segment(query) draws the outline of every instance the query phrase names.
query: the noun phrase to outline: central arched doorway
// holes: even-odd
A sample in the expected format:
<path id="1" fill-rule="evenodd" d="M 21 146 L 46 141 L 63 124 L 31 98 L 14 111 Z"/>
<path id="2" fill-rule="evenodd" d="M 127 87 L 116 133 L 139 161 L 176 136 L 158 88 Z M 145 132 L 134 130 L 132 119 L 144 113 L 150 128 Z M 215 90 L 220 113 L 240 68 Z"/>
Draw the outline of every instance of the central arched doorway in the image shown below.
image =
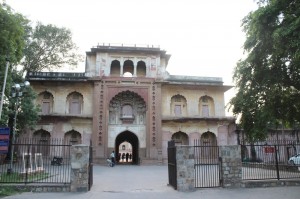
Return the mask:
<path id="1" fill-rule="evenodd" d="M 139 152 L 139 146 L 138 137 L 133 133 L 129 131 L 125 131 L 121 133 L 116 137 L 115 144 L 115 153 L 116 155 L 119 154 L 119 147 L 123 142 L 127 142 L 131 144 L 132 148 L 132 161 L 131 163 L 136 165 L 137 164 L 139 163 L 139 155 L 138 150 Z"/>

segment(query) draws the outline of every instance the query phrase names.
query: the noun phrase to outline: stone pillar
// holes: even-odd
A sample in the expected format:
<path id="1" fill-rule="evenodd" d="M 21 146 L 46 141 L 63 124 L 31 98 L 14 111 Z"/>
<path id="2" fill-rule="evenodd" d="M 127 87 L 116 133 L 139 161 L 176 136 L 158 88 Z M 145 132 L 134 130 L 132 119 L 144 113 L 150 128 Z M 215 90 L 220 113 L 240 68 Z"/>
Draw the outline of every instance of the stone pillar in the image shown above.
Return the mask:
<path id="1" fill-rule="evenodd" d="M 89 146 L 81 144 L 79 145 L 75 145 L 71 146 L 70 150 L 71 160 L 71 192 L 87 192 L 89 188 L 89 154 Z"/>
<path id="2" fill-rule="evenodd" d="M 176 154 L 177 174 L 177 190 L 180 191 L 184 192 L 191 191 L 195 191 L 194 182 L 195 184 L 194 164 L 194 149 L 193 147 L 183 146 L 177 146 L 176 149 Z"/>
<path id="3" fill-rule="evenodd" d="M 222 158 L 222 173 L 223 185 L 221 185 L 225 188 L 240 188 L 242 179 L 242 171 L 241 154 L 241 150 L 240 145 L 237 145 L 233 146 L 220 146 L 220 154 Z"/>

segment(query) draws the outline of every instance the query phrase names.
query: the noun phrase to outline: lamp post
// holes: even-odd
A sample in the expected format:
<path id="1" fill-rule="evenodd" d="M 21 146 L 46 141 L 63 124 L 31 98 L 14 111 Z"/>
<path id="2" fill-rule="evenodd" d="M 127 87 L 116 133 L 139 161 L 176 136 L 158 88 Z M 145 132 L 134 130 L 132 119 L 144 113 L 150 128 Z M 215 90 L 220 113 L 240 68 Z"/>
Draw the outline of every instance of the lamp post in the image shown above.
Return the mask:
<path id="1" fill-rule="evenodd" d="M 21 84 L 17 84 L 13 85 L 12 90 L 12 94 L 11 94 L 13 98 L 16 98 L 14 114 L 13 127 L 12 137 L 11 146 L 10 164 L 10 168 L 7 171 L 7 173 L 11 173 L 13 172 L 12 168 L 13 162 L 14 151 L 14 147 L 13 143 L 15 142 L 16 126 L 17 116 L 19 104 L 19 98 L 23 96 L 23 92 L 25 92 L 24 88 L 25 89 L 28 88 L 30 85 L 31 84 L 27 81 L 25 81 L 25 82 Z"/>

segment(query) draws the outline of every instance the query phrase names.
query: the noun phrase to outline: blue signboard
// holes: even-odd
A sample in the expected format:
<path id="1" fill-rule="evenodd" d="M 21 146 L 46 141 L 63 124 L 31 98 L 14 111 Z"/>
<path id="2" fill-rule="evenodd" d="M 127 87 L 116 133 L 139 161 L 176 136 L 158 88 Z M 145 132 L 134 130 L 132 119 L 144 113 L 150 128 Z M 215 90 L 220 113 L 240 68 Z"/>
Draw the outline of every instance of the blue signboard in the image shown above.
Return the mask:
<path id="1" fill-rule="evenodd" d="M 4 154 L 8 153 L 9 141 L 10 128 L 6 127 L 2 128 L 1 126 L 0 131 L 0 154 Z"/>

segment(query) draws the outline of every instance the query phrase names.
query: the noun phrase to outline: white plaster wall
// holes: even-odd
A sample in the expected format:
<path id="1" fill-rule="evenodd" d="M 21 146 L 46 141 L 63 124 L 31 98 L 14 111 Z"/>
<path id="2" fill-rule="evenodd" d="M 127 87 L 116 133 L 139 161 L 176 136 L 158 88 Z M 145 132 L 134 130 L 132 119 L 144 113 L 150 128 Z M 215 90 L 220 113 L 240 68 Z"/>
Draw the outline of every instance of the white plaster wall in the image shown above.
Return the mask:
<path id="1" fill-rule="evenodd" d="M 191 89 L 181 86 L 163 86 L 162 89 L 162 116 L 170 116 L 171 114 L 171 100 L 172 96 L 179 94 L 185 97 L 187 101 L 187 116 L 190 117 L 196 116 L 200 116 L 199 109 L 199 101 L 200 97 L 207 95 L 213 98 L 215 107 L 215 116 L 213 117 L 221 117 L 225 116 L 224 95 L 223 91 L 222 91 L 218 89 L 214 89 L 209 87 L 196 89 Z"/>
<path id="2" fill-rule="evenodd" d="M 96 56 L 94 55 L 88 55 L 86 58 L 85 72 L 86 76 L 91 77 L 96 75 L 96 69 L 95 71 L 96 65 Z"/>
<path id="3" fill-rule="evenodd" d="M 138 55 L 135 53 L 97 53 L 96 56 L 92 55 L 87 55 L 86 64 L 86 74 L 91 77 L 92 76 L 97 76 L 101 75 L 108 76 L 110 75 L 110 70 L 111 62 L 114 60 L 118 60 L 122 68 L 124 61 L 128 60 L 128 59 L 134 62 L 134 66 L 136 66 L 138 61 L 144 61 L 146 65 L 147 75 L 147 77 L 162 77 L 165 75 L 166 71 L 165 61 L 161 63 L 161 61 L 160 56 L 156 56 L 149 54 Z M 155 60 L 154 63 L 156 67 L 156 70 L 151 70 L 151 60 Z"/>
<path id="4" fill-rule="evenodd" d="M 210 122 L 203 121 L 199 122 L 195 122 L 179 123 L 171 122 L 162 124 L 162 131 L 165 132 L 171 132 L 172 134 L 177 132 L 180 131 L 181 131 L 187 134 L 188 135 L 194 133 L 199 133 L 200 135 L 208 131 L 212 132 L 213 133 L 217 136 L 218 136 L 218 127 L 217 123 L 213 122 Z"/>
<path id="5" fill-rule="evenodd" d="M 55 84 L 35 85 L 31 85 L 33 86 L 36 93 L 40 93 L 46 91 L 50 92 L 53 96 L 53 112 L 50 114 L 57 114 L 64 115 L 68 113 L 67 98 L 67 96 L 71 93 L 75 91 L 81 93 L 83 96 L 83 107 L 81 116 L 82 115 L 92 115 L 93 111 L 92 103 L 93 97 L 92 98 L 93 93 L 93 89 L 92 85 L 85 82 L 81 83 L 66 83 L 61 86 L 59 86 Z"/>

